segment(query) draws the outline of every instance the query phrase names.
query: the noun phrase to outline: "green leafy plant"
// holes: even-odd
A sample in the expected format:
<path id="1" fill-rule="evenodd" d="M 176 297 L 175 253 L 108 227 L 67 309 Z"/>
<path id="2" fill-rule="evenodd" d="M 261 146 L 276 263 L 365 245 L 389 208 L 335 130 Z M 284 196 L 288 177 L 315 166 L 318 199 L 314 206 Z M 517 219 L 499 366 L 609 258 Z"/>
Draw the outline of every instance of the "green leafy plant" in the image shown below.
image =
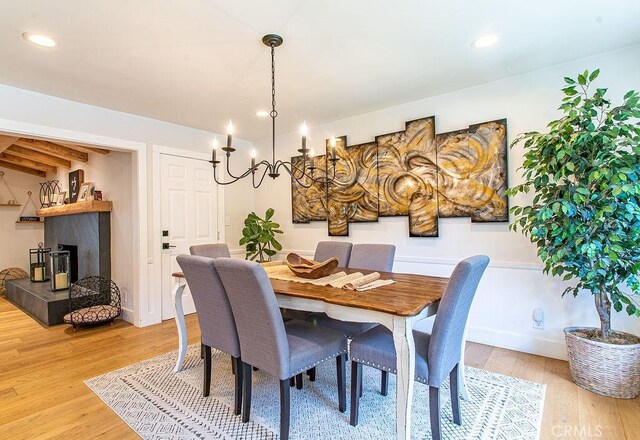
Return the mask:
<path id="1" fill-rule="evenodd" d="M 274 209 L 270 208 L 266 211 L 264 220 L 253 212 L 248 215 L 244 222 L 244 227 L 242 232 L 243 236 L 239 242 L 240 245 L 246 246 L 246 259 L 264 261 L 269 261 L 282 247 L 275 237 L 276 234 L 281 234 L 280 225 L 272 220 L 274 213 Z"/>
<path id="2" fill-rule="evenodd" d="M 535 195 L 531 205 L 513 207 L 510 211 L 515 217 L 510 229 L 524 233 L 537 247 L 537 252 L 544 264 L 544 271 L 567 280 L 577 280 L 577 284 L 564 290 L 563 296 L 569 292 L 576 296 L 583 288 L 593 294 L 601 325 L 599 338 L 605 341 L 611 338 L 611 306 L 616 310 L 640 317 L 640 283 L 638 279 L 640 272 L 640 142 L 640 96 L 636 91 L 630 91 L 624 95 L 624 104 L 614 107 L 605 96 L 608 89 L 600 88 L 590 91 L 592 83 L 598 76 L 599 70 L 579 74 L 577 79 L 565 77 L 564 97 L 560 109 L 564 113 L 561 118 L 548 124 L 548 133 L 530 132 L 519 135 L 510 147 L 524 141 L 525 158 L 522 166 L 524 183 L 510 188 L 507 193 L 512 196 L 533 191 Z"/>

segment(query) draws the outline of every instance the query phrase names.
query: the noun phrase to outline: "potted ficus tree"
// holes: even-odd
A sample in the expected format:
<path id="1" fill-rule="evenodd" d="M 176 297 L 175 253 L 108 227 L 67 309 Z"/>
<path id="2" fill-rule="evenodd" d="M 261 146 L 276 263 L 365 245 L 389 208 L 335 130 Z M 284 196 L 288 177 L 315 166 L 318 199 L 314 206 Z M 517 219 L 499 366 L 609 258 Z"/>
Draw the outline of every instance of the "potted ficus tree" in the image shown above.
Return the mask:
<path id="1" fill-rule="evenodd" d="M 273 256 L 283 248 L 276 238 L 276 234 L 281 234 L 280 225 L 272 220 L 274 213 L 274 209 L 270 208 L 266 211 L 264 219 L 260 217 L 253 212 L 249 213 L 244 222 L 244 227 L 242 231 L 243 236 L 238 243 L 242 246 L 246 247 L 246 259 L 255 260 L 262 262 L 270 261 Z"/>
<path id="2" fill-rule="evenodd" d="M 640 96 L 634 91 L 627 92 L 620 106 L 612 106 L 604 88 L 591 89 L 592 82 L 598 77 L 599 70 L 579 74 L 577 79 L 565 77 L 564 96 L 560 109 L 564 116 L 548 124 L 548 133 L 528 132 L 517 137 L 511 146 L 524 142 L 523 183 L 507 190 L 509 195 L 533 192 L 531 205 L 512 207 L 511 212 L 514 216 L 510 229 L 524 233 L 537 247 L 537 252 L 544 265 L 544 272 L 575 282 L 562 293 L 576 296 L 584 290 L 592 293 L 601 328 L 571 327 L 564 329 L 573 380 L 581 387 L 597 393 L 620 398 L 633 398 L 640 394 L 640 337 L 611 330 L 611 308 L 640 318 L 640 180 Z"/>

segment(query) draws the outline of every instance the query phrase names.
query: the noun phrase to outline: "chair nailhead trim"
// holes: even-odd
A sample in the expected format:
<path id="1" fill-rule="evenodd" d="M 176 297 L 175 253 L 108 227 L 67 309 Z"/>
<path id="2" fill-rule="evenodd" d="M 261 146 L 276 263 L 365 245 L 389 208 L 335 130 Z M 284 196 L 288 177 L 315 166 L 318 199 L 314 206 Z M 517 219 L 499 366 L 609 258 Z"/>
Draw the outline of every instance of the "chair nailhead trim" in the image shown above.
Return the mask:
<path id="1" fill-rule="evenodd" d="M 390 369 L 381 365 L 376 364 L 366 361 L 354 358 L 351 359 L 351 360 L 362 364 L 376 368 L 380 370 L 391 372 L 393 374 L 397 374 L 397 369 Z M 425 378 L 415 377 L 414 379 L 422 383 L 427 384 L 429 379 Z"/>
<path id="2" fill-rule="evenodd" d="M 292 374 L 292 376 L 294 376 L 301 373 L 306 371 L 330 359 L 337 357 L 337 356 L 342 354 L 346 354 L 346 349 L 345 349 L 318 361 L 304 368 L 300 369 Z"/>

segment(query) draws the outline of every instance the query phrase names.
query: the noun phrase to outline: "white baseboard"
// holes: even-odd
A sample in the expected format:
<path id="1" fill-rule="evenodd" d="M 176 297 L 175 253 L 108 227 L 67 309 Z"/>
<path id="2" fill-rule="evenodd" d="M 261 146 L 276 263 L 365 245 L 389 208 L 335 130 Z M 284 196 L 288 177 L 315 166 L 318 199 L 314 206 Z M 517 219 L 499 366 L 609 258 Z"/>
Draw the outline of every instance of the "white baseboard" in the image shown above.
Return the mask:
<path id="1" fill-rule="evenodd" d="M 120 318 L 126 321 L 135 325 L 135 321 L 134 317 L 135 315 L 133 310 L 125 308 L 121 308 L 122 313 L 120 317 Z"/>
<path id="2" fill-rule="evenodd" d="M 533 337 L 526 335 L 509 332 L 497 331 L 493 329 L 482 327 L 470 326 L 467 339 L 469 341 L 516 351 L 558 359 L 567 360 L 567 353 L 565 343 L 549 339 Z"/>

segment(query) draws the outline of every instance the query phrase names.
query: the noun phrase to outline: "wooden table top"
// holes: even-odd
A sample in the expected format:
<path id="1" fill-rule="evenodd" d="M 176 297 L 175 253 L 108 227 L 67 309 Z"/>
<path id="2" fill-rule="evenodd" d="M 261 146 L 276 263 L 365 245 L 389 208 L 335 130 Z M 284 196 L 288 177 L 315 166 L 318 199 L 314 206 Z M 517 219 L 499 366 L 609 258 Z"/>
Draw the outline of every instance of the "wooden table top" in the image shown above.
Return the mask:
<path id="1" fill-rule="evenodd" d="M 440 300 L 447 286 L 448 278 L 411 274 L 379 272 L 382 279 L 393 279 L 395 283 L 362 292 L 345 290 L 328 286 L 319 286 L 307 283 L 272 279 L 270 280 L 275 293 L 285 295 L 324 301 L 328 303 L 388 313 L 399 316 L 414 316 L 418 314 L 425 308 Z M 360 272 L 364 274 L 372 273 L 372 271 L 339 268 L 335 271 L 343 271 L 347 273 Z M 183 272 L 177 272 L 172 275 L 180 278 L 184 277 Z"/>
<path id="2" fill-rule="evenodd" d="M 413 316 L 418 314 L 425 308 L 440 300 L 447 286 L 448 278 L 411 274 L 379 272 L 382 279 L 393 279 L 395 283 L 362 292 L 290 281 L 271 279 L 271 283 L 275 292 L 279 294 L 324 301 L 328 303 L 383 312 L 399 316 Z M 374 271 L 339 268 L 335 271 L 343 271 L 347 273 L 360 272 L 366 275 Z"/>

